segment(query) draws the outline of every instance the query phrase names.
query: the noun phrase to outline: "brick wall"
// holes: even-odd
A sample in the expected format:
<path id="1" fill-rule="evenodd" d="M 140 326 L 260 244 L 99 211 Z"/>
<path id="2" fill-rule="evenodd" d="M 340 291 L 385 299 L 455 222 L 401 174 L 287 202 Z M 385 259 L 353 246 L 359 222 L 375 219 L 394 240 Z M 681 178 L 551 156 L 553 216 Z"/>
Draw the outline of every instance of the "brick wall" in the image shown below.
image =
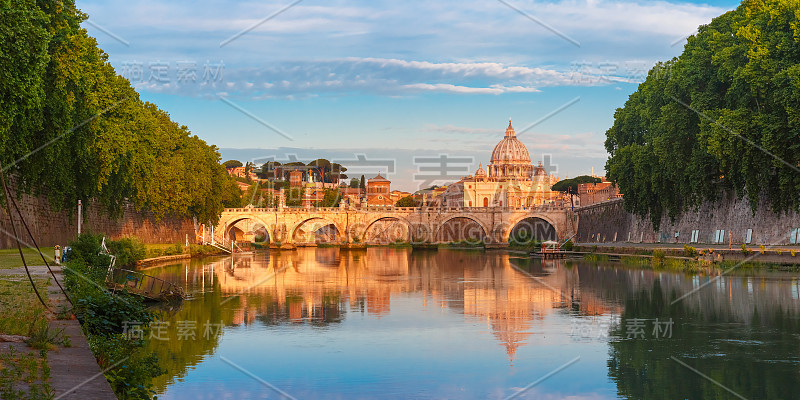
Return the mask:
<path id="1" fill-rule="evenodd" d="M 696 210 L 690 210 L 677 217 L 673 223 L 666 216 L 662 217 L 659 231 L 655 231 L 648 217 L 643 219 L 624 211 L 621 199 L 579 208 L 576 212 L 578 216 L 578 240 L 584 242 L 645 242 L 690 243 L 693 230 L 697 232 L 697 243 L 714 244 L 718 230 L 724 230 L 722 244 L 728 244 L 729 236 L 734 245 L 744 243 L 748 229 L 752 229 L 750 244 L 790 244 L 790 232 L 794 229 L 800 228 L 800 213 L 795 212 L 776 214 L 771 211 L 767 203 L 762 200 L 755 214 L 751 210 L 748 199 L 729 196 L 717 202 L 703 204 Z"/>
<path id="2" fill-rule="evenodd" d="M 113 219 L 106 215 L 99 204 L 90 202 L 83 205 L 84 221 L 82 227 L 83 232 L 105 233 L 111 240 L 126 236 L 135 236 L 145 243 L 184 243 L 187 234 L 190 242 L 194 240 L 194 223 L 189 219 L 165 218 L 159 221 L 150 212 L 137 212 L 132 205 L 127 205 L 119 218 Z M 70 215 L 69 210 L 54 211 L 47 200 L 42 197 L 23 195 L 17 202 L 24 218 L 40 246 L 65 245 L 77 235 L 77 204 Z M 2 209 L 0 216 L 0 248 L 11 248 L 16 247 L 7 209 Z M 14 218 L 18 233 L 23 245 L 32 245 L 29 237 L 20 223 L 15 211 Z"/>

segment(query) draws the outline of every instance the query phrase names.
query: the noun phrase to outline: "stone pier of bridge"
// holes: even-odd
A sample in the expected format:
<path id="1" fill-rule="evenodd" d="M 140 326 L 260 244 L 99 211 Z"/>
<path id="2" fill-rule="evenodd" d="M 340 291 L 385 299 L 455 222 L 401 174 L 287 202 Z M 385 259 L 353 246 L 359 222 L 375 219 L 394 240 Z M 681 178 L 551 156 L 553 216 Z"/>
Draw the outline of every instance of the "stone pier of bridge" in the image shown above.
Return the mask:
<path id="1" fill-rule="evenodd" d="M 402 207 L 326 208 L 256 208 L 250 207 L 225 209 L 213 230 L 213 237 L 216 242 L 226 243 L 233 237 L 239 242 L 250 239 L 255 235 L 260 235 L 273 244 L 291 244 L 314 243 L 311 233 L 331 234 L 337 243 L 365 243 L 389 224 L 399 226 L 402 237 L 394 237 L 391 241 L 401 241 L 416 244 L 432 244 L 446 241 L 454 222 L 458 221 L 468 237 L 479 239 L 488 247 L 502 247 L 508 245 L 512 229 L 524 221 L 536 221 L 550 226 L 555 237 L 550 239 L 563 240 L 569 238 L 576 232 L 577 221 L 569 208 L 543 206 L 534 208 L 487 207 L 463 208 Z M 205 235 L 211 235 L 211 229 L 204 229 Z"/>

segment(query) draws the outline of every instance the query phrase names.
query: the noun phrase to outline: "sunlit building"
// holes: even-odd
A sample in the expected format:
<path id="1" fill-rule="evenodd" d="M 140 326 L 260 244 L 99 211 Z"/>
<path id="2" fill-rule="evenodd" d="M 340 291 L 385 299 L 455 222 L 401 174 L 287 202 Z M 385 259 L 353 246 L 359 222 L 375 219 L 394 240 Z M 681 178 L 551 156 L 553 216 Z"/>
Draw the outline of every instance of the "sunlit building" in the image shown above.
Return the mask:
<path id="1" fill-rule="evenodd" d="M 542 164 L 532 165 L 528 149 L 516 136 L 510 121 L 504 137 L 495 147 L 491 155 L 490 163 L 485 170 L 481 163 L 474 175 L 470 175 L 453 184 L 449 185 L 446 191 L 436 199 L 435 205 L 450 207 L 530 207 L 551 204 L 562 205 L 564 200 L 563 193 L 550 190 L 558 180 L 557 176 L 548 173 Z"/>

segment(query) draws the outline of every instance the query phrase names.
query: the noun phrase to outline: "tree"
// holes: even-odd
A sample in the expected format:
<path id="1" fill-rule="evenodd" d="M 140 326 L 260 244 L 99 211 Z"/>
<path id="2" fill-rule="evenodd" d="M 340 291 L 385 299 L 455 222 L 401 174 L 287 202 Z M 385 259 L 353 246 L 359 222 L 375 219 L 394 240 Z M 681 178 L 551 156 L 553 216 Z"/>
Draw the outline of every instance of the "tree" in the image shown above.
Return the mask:
<path id="1" fill-rule="evenodd" d="M 567 179 L 565 179 L 558 182 L 551 187 L 551 190 L 563 192 L 568 193 L 578 193 L 578 184 L 589 183 L 597 183 L 602 182 L 600 178 L 585 175 Z"/>
<path id="2" fill-rule="evenodd" d="M 224 185 L 222 189 L 222 203 L 225 208 L 238 208 L 243 206 L 243 199 L 244 193 L 239 186 L 236 181 L 229 177 L 225 181 Z"/>
<path id="3" fill-rule="evenodd" d="M 319 177 L 322 182 L 333 183 L 337 183 L 342 179 L 346 179 L 347 175 L 343 174 L 347 169 L 339 164 L 337 163 L 333 163 L 326 159 L 317 159 L 308 163 L 307 166 L 312 167 L 311 171 Z"/>
<path id="4" fill-rule="evenodd" d="M 285 202 L 286 207 L 298 207 L 303 206 L 303 200 L 305 192 L 305 188 L 299 188 L 295 187 L 289 189 L 284 192 Z"/>
<path id="5" fill-rule="evenodd" d="M 674 220 L 684 209 L 698 206 L 705 201 L 717 201 L 725 192 L 748 197 L 753 210 L 764 198 L 775 212 L 800 209 L 800 175 L 796 170 L 800 162 L 800 108 L 800 56 L 797 39 L 800 34 L 800 16 L 795 3 L 782 0 L 744 1 L 740 6 L 700 27 L 696 35 L 690 37 L 680 57 L 655 65 L 641 85 L 615 113 L 613 126 L 607 131 L 605 146 L 610 156 L 606 164 L 607 175 L 625 194 L 624 208 L 641 216 L 648 216 L 657 230 L 664 215 Z"/>
<path id="6" fill-rule="evenodd" d="M 220 161 L 218 149 L 193 136 L 186 126 L 175 123 L 167 113 L 150 103 L 142 101 L 129 82 L 117 74 L 108 61 L 108 57 L 80 25 L 88 17 L 76 8 L 73 0 L 54 2 L 23 0 L 11 0 L 0 3 L 0 136 L 0 158 L 7 173 L 14 176 L 18 192 L 46 196 L 54 209 L 73 209 L 76 200 L 97 199 L 111 217 L 120 215 L 128 203 L 138 210 L 150 210 L 157 216 L 196 217 L 202 221 L 216 222 L 225 202 L 232 203 L 230 179 Z"/>
<path id="7" fill-rule="evenodd" d="M 416 207 L 420 204 L 413 198 L 414 197 L 410 195 L 402 198 L 397 201 L 395 205 L 397 207 Z"/>
<path id="8" fill-rule="evenodd" d="M 352 188 L 358 188 L 360 187 L 360 183 L 358 178 L 352 178 L 350 181 L 349 187 Z"/>
<path id="9" fill-rule="evenodd" d="M 362 194 L 362 196 L 366 194 L 366 187 L 365 176 L 363 175 L 361 175 L 360 182 L 360 187 Z"/>
<path id="10" fill-rule="evenodd" d="M 242 162 L 241 162 L 237 160 L 227 160 L 229 161 L 225 161 L 223 164 L 227 169 L 241 167 L 243 166 Z"/>
<path id="11" fill-rule="evenodd" d="M 321 202 L 319 202 L 318 206 L 325 207 L 338 207 L 342 196 L 338 189 L 325 189 L 323 198 Z"/>

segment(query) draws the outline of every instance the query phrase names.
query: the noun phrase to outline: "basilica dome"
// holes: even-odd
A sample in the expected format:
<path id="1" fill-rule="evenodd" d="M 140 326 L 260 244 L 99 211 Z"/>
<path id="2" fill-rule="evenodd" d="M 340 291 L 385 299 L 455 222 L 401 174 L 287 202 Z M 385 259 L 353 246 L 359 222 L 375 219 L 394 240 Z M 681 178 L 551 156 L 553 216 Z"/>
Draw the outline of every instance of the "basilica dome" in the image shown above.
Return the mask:
<path id="1" fill-rule="evenodd" d="M 504 137 L 495 147 L 492 153 L 490 162 L 493 164 L 505 164 L 510 163 L 517 164 L 521 163 L 526 164 L 531 164 L 531 159 L 529 153 L 526 147 L 515 135 L 514 129 L 510 121 Z"/>
<path id="2" fill-rule="evenodd" d="M 489 176 L 500 179 L 529 179 L 533 168 L 531 164 L 531 159 L 528 151 L 526 147 L 515 135 L 514 129 L 510 121 L 504 137 L 495 147 L 492 153 L 489 168 Z"/>

